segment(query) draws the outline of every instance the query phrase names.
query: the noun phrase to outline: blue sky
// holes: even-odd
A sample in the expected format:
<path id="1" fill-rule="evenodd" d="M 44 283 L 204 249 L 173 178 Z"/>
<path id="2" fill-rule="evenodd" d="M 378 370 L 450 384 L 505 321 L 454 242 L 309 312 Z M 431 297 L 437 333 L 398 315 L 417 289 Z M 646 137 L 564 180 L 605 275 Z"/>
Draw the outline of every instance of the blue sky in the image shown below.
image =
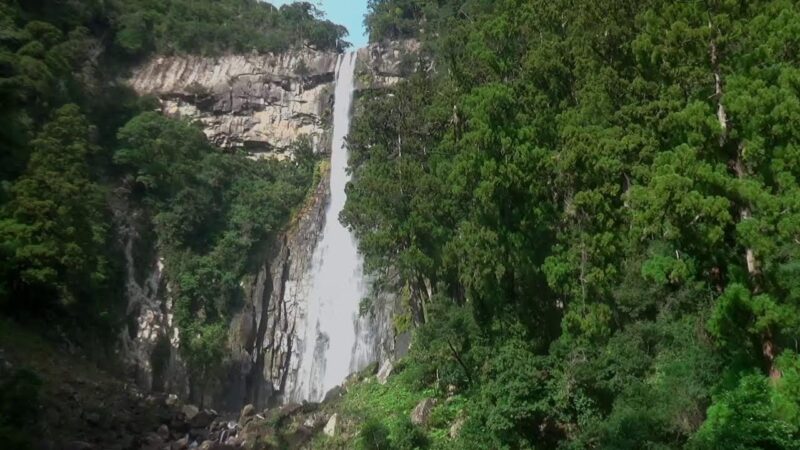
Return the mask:
<path id="1" fill-rule="evenodd" d="M 363 26 L 363 18 L 366 12 L 367 6 L 367 0 L 306 0 L 311 3 L 315 4 L 326 13 L 327 18 L 333 22 L 343 25 L 350 31 L 349 40 L 356 49 L 366 45 L 368 38 L 365 30 Z M 293 0 L 266 0 L 277 6 L 293 2 Z"/>

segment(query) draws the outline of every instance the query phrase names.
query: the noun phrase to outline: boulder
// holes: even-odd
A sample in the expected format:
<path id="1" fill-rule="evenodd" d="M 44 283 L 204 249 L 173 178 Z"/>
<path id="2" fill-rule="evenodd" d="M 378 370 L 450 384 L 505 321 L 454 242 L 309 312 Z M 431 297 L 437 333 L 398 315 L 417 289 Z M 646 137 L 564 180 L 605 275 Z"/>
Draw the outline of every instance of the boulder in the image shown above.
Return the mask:
<path id="1" fill-rule="evenodd" d="M 247 404 L 249 405 L 245 405 L 241 411 L 239 422 L 242 424 L 246 423 L 246 419 L 250 418 L 256 414 L 256 410 L 254 406 L 251 404 Z"/>
<path id="2" fill-rule="evenodd" d="M 164 445 L 164 441 L 161 436 L 156 433 L 148 433 L 143 439 L 145 446 L 155 448 L 153 447 L 158 447 Z"/>
<path id="3" fill-rule="evenodd" d="M 410 416 L 412 423 L 416 425 L 425 425 L 428 421 L 433 408 L 437 404 L 436 399 L 432 398 L 427 398 L 419 402 L 417 406 L 413 410 Z"/>
<path id="4" fill-rule="evenodd" d="M 173 433 L 177 433 L 181 435 L 185 434 L 189 429 L 190 427 L 188 423 L 185 419 L 182 412 L 174 417 L 169 421 L 169 427 Z"/>
<path id="5" fill-rule="evenodd" d="M 461 414 L 460 413 L 449 429 L 449 436 L 454 439 L 459 436 L 465 422 L 466 422 L 466 418 Z"/>
<path id="6" fill-rule="evenodd" d="M 393 365 L 392 361 L 387 359 L 381 366 L 377 374 L 377 378 L 380 384 L 386 384 L 390 375 L 392 374 L 393 369 Z"/>
<path id="7" fill-rule="evenodd" d="M 216 419 L 217 415 L 216 411 L 207 409 L 200 411 L 191 418 L 187 417 L 192 428 L 205 428 L 211 425 L 212 422 Z"/>
<path id="8" fill-rule="evenodd" d="M 305 426 L 316 430 L 322 427 L 327 423 L 328 419 L 327 414 L 321 411 L 317 411 L 312 413 L 308 415 L 303 423 Z"/>
<path id="9" fill-rule="evenodd" d="M 336 435 L 338 425 L 338 421 L 339 417 L 338 413 L 334 413 L 330 418 L 325 426 L 323 431 L 326 436 L 333 437 Z"/>
<path id="10" fill-rule="evenodd" d="M 157 433 L 164 441 L 168 440 L 170 436 L 170 432 L 168 426 L 164 424 L 163 424 L 158 428 Z"/>
<path id="11" fill-rule="evenodd" d="M 322 403 L 326 403 L 335 399 L 339 398 L 343 394 L 344 390 L 342 386 L 335 386 L 326 393 L 324 397 Z"/>
<path id="12" fill-rule="evenodd" d="M 199 412 L 199 408 L 193 405 L 189 404 L 183 406 L 181 410 L 185 416 L 186 420 L 191 421 Z"/>
<path id="13" fill-rule="evenodd" d="M 171 407 L 177 405 L 178 401 L 178 397 L 177 396 L 173 394 L 169 394 L 165 399 L 165 403 L 166 405 Z"/>

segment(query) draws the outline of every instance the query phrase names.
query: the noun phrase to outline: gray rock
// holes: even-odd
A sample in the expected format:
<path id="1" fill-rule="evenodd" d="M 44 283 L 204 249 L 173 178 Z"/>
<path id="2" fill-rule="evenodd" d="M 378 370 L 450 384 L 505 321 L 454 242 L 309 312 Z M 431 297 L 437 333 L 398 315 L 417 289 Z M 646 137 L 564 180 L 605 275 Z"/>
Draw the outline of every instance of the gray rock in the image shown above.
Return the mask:
<path id="1" fill-rule="evenodd" d="M 203 126 L 210 140 L 221 147 L 240 147 L 246 144 L 251 149 L 257 148 L 275 157 L 287 157 L 283 152 L 302 134 L 312 137 L 314 142 L 322 142 L 325 133 L 324 120 L 334 82 L 338 54 L 334 52 L 319 52 L 307 49 L 275 54 L 247 55 L 232 55 L 209 58 L 190 56 L 155 57 L 134 70 L 129 83 L 138 93 L 156 95 L 162 99 L 162 111 L 169 115 L 198 120 Z M 294 71 L 302 60 L 308 73 L 301 79 Z"/>
<path id="2" fill-rule="evenodd" d="M 339 417 L 338 413 L 334 413 L 330 418 L 325 426 L 323 430 L 324 434 L 330 437 L 334 437 L 336 435 L 338 426 L 338 421 Z"/>
<path id="3" fill-rule="evenodd" d="M 432 398 L 427 398 L 419 402 L 412 412 L 410 416 L 412 423 L 416 425 L 425 425 L 428 421 L 433 408 L 437 403 L 436 399 Z"/>
<path id="4" fill-rule="evenodd" d="M 459 436 L 465 422 L 466 422 L 466 418 L 461 414 L 460 413 L 449 429 L 449 436 L 454 439 Z"/>
<path id="5" fill-rule="evenodd" d="M 168 406 L 175 406 L 178 402 L 178 397 L 173 394 L 169 394 L 165 400 L 165 404 Z"/>
<path id="6" fill-rule="evenodd" d="M 358 50 L 358 61 L 356 69 L 356 90 L 371 89 L 381 89 L 391 87 L 403 79 L 415 67 L 405 67 L 405 55 L 416 53 L 420 50 L 420 43 L 415 40 L 400 40 L 374 43 Z"/>
<path id="7" fill-rule="evenodd" d="M 201 442 L 207 440 L 211 440 L 209 431 L 205 428 L 194 428 L 189 431 L 189 436 L 194 439 Z"/>
<path id="8" fill-rule="evenodd" d="M 187 420 L 191 421 L 199 412 L 199 408 L 193 405 L 189 404 L 182 406 L 182 411 Z"/>
<path id="9" fill-rule="evenodd" d="M 386 384 L 390 375 L 392 374 L 393 370 L 393 365 L 392 361 L 387 359 L 381 366 L 377 374 L 377 378 L 380 384 Z"/>
<path id="10" fill-rule="evenodd" d="M 395 358 L 398 359 L 405 357 L 408 353 L 411 345 L 412 339 L 412 332 L 405 332 L 395 337 Z"/>
<path id="11" fill-rule="evenodd" d="M 167 425 L 163 424 L 158 428 L 157 433 L 164 441 L 168 440 L 170 435 L 169 427 Z"/>
<path id="12" fill-rule="evenodd" d="M 329 390 L 325 395 L 323 399 L 323 403 L 326 403 L 335 399 L 339 398 L 344 393 L 344 389 L 340 386 L 335 386 L 335 387 Z"/>
<path id="13" fill-rule="evenodd" d="M 290 403 L 283 406 L 273 413 L 272 417 L 273 417 L 277 420 L 282 420 L 289 417 L 294 415 L 299 412 L 303 410 L 303 405 L 294 403 Z"/>
<path id="14" fill-rule="evenodd" d="M 305 426 L 316 430 L 322 427 L 327 423 L 328 419 L 328 415 L 321 411 L 317 411 L 308 415 L 303 423 Z"/>
<path id="15" fill-rule="evenodd" d="M 252 404 L 248 404 L 243 407 L 240 416 L 239 423 L 243 423 L 248 419 L 256 414 L 256 410 L 254 406 Z"/>

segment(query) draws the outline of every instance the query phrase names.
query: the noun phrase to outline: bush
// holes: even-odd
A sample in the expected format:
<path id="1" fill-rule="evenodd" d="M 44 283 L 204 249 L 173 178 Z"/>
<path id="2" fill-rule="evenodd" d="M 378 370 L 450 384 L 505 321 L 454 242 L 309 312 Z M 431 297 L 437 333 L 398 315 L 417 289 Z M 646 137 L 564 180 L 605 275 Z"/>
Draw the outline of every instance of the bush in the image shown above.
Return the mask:
<path id="1" fill-rule="evenodd" d="M 389 429 L 379 420 L 375 419 L 367 420 L 359 433 L 356 445 L 357 450 L 389 450 L 393 448 L 389 439 Z"/>
<path id="2" fill-rule="evenodd" d="M 411 450 L 428 448 L 430 443 L 425 433 L 419 427 L 414 425 L 408 417 L 404 419 L 393 433 L 392 440 L 393 448 L 399 450 Z"/>

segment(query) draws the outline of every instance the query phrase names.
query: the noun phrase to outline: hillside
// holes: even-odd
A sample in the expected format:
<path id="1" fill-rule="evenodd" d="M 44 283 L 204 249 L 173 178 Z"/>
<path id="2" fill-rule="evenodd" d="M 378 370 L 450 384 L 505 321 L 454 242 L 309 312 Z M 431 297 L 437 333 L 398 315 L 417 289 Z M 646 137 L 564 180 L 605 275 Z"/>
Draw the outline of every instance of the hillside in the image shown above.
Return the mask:
<path id="1" fill-rule="evenodd" d="M 800 431 L 797 337 L 800 324 L 796 284 L 798 204 L 798 33 L 800 5 L 794 1 L 723 2 L 472 1 L 385 0 L 371 2 L 367 22 L 372 40 L 418 38 L 423 44 L 415 73 L 387 91 L 362 96 L 349 141 L 354 177 L 343 218 L 355 231 L 369 268 L 402 295 L 406 313 L 395 320 L 396 327 L 415 327 L 413 345 L 396 379 L 385 386 L 370 384 L 356 391 L 361 431 L 345 446 L 330 440 L 323 448 L 400 448 L 676 448 L 731 449 L 796 448 Z M 430 418 L 414 428 L 407 421 L 421 399 L 432 398 Z"/>
<path id="2" fill-rule="evenodd" d="M 800 449 L 800 288 L 800 3 L 796 0 L 621 1 L 603 0 L 368 0 L 370 45 L 344 56 L 346 32 L 305 1 L 278 8 L 256 0 L 0 1 L 0 442 L 14 448 L 224 450 L 237 449 Z M 352 375 L 331 383 L 324 375 L 334 365 Z"/>

